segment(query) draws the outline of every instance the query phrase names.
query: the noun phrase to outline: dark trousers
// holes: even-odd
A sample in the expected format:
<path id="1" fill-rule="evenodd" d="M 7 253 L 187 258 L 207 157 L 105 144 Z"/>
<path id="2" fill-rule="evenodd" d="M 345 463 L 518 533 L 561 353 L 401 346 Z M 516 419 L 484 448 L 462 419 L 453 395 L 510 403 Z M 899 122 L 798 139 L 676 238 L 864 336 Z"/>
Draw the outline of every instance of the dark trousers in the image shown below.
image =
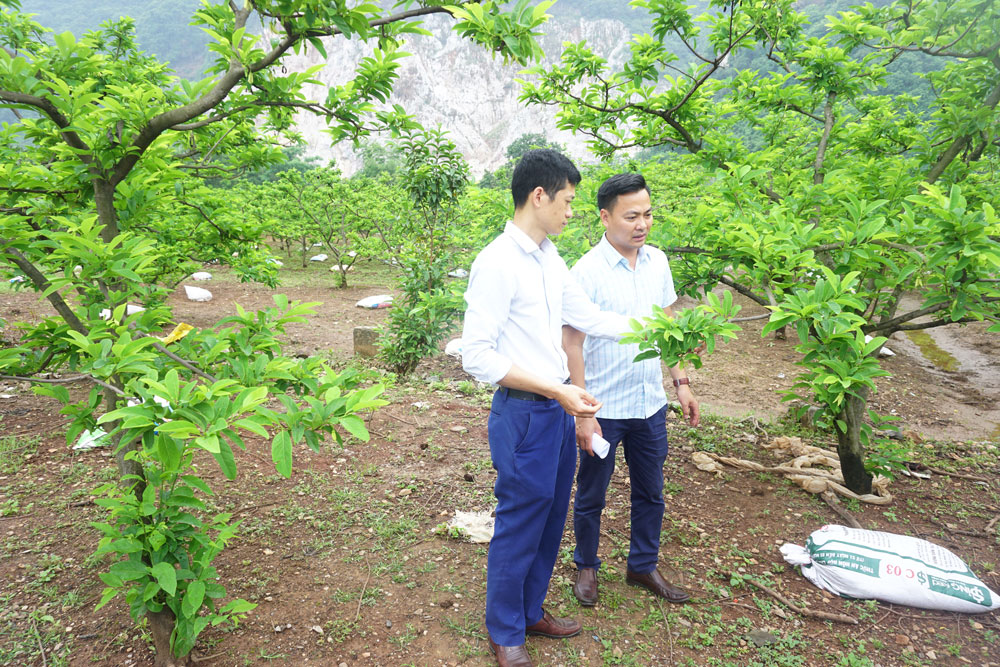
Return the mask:
<path id="1" fill-rule="evenodd" d="M 648 573 L 656 568 L 664 507 L 663 494 L 663 465 L 668 452 L 668 445 L 665 423 L 666 405 L 647 419 L 598 419 L 604 437 L 612 445 L 605 459 L 585 454 L 581 455 L 574 506 L 574 529 L 576 541 L 574 560 L 578 568 L 600 568 L 601 562 L 597 554 L 599 541 L 601 513 L 605 505 L 606 492 L 615 466 L 615 456 L 618 444 L 622 443 L 631 481 L 631 532 L 628 569 L 640 573 Z"/>
<path id="2" fill-rule="evenodd" d="M 555 400 L 529 401 L 508 397 L 502 389 L 494 395 L 488 426 L 489 443 L 493 465 L 497 472 L 495 491 L 497 504 L 494 534 L 489 547 L 487 566 L 486 626 L 493 641 L 502 646 L 515 646 L 525 643 L 525 628 L 541 620 L 543 615 L 542 607 L 556 559 L 565 525 L 576 462 L 575 429 L 573 420 Z"/>

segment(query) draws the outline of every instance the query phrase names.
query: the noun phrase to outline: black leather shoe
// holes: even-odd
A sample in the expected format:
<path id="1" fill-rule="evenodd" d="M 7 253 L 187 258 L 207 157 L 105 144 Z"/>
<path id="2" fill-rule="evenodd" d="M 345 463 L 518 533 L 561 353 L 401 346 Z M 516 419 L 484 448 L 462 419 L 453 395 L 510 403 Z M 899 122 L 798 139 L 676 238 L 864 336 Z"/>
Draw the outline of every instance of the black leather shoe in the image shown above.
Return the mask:
<path id="1" fill-rule="evenodd" d="M 667 582 L 655 568 L 652 572 L 643 574 L 628 570 L 626 576 L 626 584 L 644 588 L 672 603 L 682 603 L 690 600 L 690 595 L 685 591 Z"/>
<path id="2" fill-rule="evenodd" d="M 577 571 L 576 580 L 573 587 L 573 593 L 583 607 L 594 607 L 598 601 L 598 593 L 597 570 L 593 568 L 582 568 Z"/>
<path id="3" fill-rule="evenodd" d="M 533 667 L 528 653 L 524 644 L 517 646 L 499 646 L 490 637 L 488 640 L 491 652 L 495 655 L 499 667 Z"/>
<path id="4" fill-rule="evenodd" d="M 526 635 L 536 635 L 553 638 L 560 639 L 571 637 L 580 633 L 582 628 L 581 624 L 577 621 L 570 619 L 558 619 L 554 617 L 548 612 L 543 610 L 543 618 L 536 623 L 525 628 Z"/>

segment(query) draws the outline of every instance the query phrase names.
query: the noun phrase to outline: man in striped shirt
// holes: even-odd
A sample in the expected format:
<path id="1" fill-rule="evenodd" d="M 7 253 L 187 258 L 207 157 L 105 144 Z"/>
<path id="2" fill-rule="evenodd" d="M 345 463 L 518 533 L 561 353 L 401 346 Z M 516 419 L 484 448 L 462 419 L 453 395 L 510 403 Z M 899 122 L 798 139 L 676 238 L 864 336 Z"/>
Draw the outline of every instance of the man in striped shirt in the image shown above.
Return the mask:
<path id="1" fill-rule="evenodd" d="M 631 535 L 625 582 L 644 588 L 671 602 L 686 602 L 689 594 L 666 581 L 657 569 L 660 531 L 664 512 L 662 468 L 668 451 L 665 423 L 667 404 L 659 358 L 633 363 L 639 347 L 590 337 L 570 326 L 564 326 L 564 342 L 572 382 L 589 392 L 603 404 L 598 417 L 576 417 L 576 440 L 584 454 L 580 461 L 574 505 L 575 560 L 578 570 L 574 593 L 583 606 L 594 606 L 598 599 L 597 571 L 602 563 L 597 556 L 601 518 L 607 488 L 614 469 L 617 444 L 622 443 L 631 481 Z M 655 303 L 670 313 L 676 297 L 668 261 L 663 251 L 645 245 L 652 223 L 652 208 L 649 188 L 641 174 L 627 173 L 611 177 L 599 187 L 597 203 L 606 233 L 600 242 L 579 260 L 570 273 L 599 308 L 635 318 L 650 315 Z M 692 427 L 699 423 L 699 408 L 682 367 L 669 368 L 685 418 Z M 593 434 L 600 434 L 612 445 L 605 458 L 595 456 L 592 445 Z"/>

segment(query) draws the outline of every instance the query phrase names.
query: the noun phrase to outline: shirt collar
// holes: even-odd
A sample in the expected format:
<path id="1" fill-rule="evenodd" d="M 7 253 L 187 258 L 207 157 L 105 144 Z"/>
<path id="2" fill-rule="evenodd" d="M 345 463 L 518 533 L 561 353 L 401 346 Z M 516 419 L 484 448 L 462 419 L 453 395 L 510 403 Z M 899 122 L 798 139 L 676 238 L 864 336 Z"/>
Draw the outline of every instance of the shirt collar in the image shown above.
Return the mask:
<path id="1" fill-rule="evenodd" d="M 536 244 L 532 238 L 511 221 L 507 221 L 505 228 L 504 233 L 509 235 L 514 241 L 526 254 L 530 254 L 540 250 L 543 254 L 549 254 L 552 252 L 557 252 L 553 243 L 546 237 L 541 244 Z"/>
<path id="2" fill-rule="evenodd" d="M 630 270 L 627 259 L 609 242 L 605 233 L 602 237 L 597 246 L 598 251 L 608 264 L 612 267 L 620 263 Z M 637 256 L 637 266 L 649 260 L 649 254 L 645 245 L 639 248 Z"/>

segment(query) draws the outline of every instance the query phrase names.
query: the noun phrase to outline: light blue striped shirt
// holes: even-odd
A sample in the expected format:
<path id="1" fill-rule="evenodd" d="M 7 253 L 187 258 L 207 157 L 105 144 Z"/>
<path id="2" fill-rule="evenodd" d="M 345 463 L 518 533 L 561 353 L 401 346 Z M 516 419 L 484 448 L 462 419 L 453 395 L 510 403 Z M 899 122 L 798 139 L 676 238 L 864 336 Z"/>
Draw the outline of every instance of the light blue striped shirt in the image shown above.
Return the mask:
<path id="1" fill-rule="evenodd" d="M 667 257 L 660 249 L 645 245 L 639 249 L 635 270 L 631 268 L 627 260 L 610 244 L 605 236 L 573 266 L 571 273 L 587 295 L 602 309 L 637 318 L 651 315 L 653 303 L 666 308 L 677 300 Z M 660 360 L 656 358 L 633 363 L 633 358 L 639 353 L 638 344 L 621 345 L 617 342 L 587 336 L 583 347 L 586 389 L 604 404 L 597 416 L 612 419 L 649 418 L 667 403 Z"/>

